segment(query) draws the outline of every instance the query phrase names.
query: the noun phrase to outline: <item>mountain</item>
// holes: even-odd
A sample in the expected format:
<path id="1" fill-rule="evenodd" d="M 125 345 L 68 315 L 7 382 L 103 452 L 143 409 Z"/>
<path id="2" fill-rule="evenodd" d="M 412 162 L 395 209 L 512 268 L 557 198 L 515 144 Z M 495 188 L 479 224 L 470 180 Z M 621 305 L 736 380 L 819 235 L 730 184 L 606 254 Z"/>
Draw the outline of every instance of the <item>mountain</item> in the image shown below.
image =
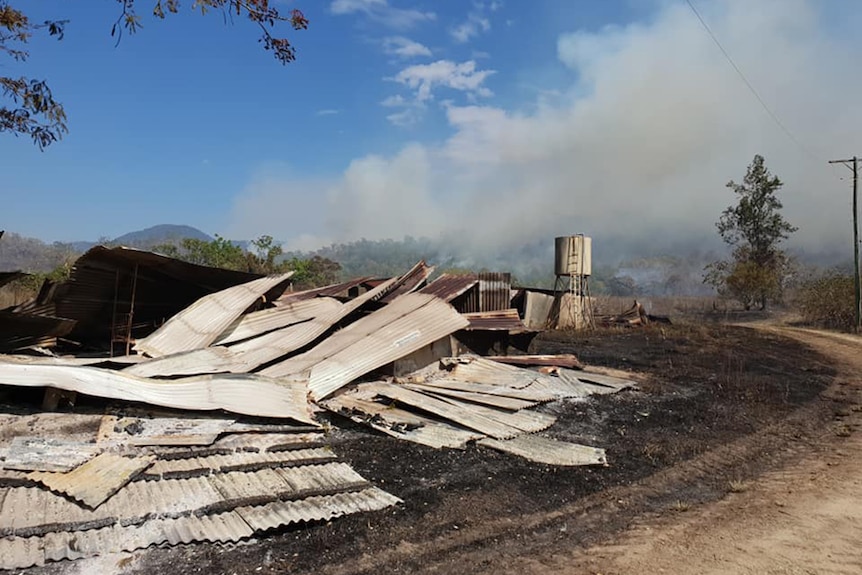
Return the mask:
<path id="1" fill-rule="evenodd" d="M 141 230 L 128 233 L 114 239 L 111 243 L 121 245 L 136 247 L 150 247 L 158 244 L 178 241 L 187 238 L 192 238 L 210 242 L 213 238 L 196 228 L 185 225 L 161 224 Z"/>

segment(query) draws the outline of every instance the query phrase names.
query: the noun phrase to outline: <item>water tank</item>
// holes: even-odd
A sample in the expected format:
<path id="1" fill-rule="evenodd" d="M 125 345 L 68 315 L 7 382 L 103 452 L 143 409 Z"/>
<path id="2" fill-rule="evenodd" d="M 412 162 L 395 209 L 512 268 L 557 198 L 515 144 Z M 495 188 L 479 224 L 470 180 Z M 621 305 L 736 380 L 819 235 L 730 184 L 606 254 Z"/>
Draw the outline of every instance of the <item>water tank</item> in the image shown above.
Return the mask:
<path id="1" fill-rule="evenodd" d="M 576 235 L 572 236 L 558 237 L 555 240 L 555 274 L 559 276 L 582 275 L 588 276 L 591 275 L 591 238 L 583 235 Z"/>

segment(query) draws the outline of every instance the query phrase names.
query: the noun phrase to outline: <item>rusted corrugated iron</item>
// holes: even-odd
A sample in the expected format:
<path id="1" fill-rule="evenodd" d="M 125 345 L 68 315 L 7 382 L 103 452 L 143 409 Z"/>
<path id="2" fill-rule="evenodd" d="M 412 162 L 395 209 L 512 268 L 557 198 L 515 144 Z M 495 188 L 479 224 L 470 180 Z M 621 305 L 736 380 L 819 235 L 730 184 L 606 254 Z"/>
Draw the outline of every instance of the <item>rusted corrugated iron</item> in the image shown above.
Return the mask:
<path id="1" fill-rule="evenodd" d="M 0 352 L 9 352 L 33 346 L 51 344 L 59 337 L 67 336 L 74 328 L 76 324 L 75 320 L 32 314 L 16 313 L 9 311 L 0 311 Z"/>
<path id="2" fill-rule="evenodd" d="M 379 300 L 381 303 L 389 303 L 401 295 L 413 292 L 425 282 L 434 269 L 432 266 L 428 266 L 424 260 L 420 260 L 413 268 L 403 275 L 396 286 L 386 295 Z"/>
<path id="3" fill-rule="evenodd" d="M 479 288 L 479 311 L 484 312 L 504 310 L 511 307 L 511 273 L 482 272 L 478 274 Z"/>
<path id="4" fill-rule="evenodd" d="M 360 277 L 344 282 L 297 292 L 286 292 L 275 301 L 277 306 L 310 299 L 318 297 L 337 297 L 344 298 L 348 297 L 351 290 L 360 286 L 372 279 L 369 277 Z"/>
<path id="5" fill-rule="evenodd" d="M 450 303 L 457 298 L 478 284 L 478 278 L 475 274 L 457 275 L 444 273 L 435 280 L 420 290 L 420 293 L 434 295 Z M 459 309 L 459 311 L 468 311 L 464 310 Z"/>
<path id="6" fill-rule="evenodd" d="M 36 300 L 15 308 L 16 312 L 53 316 L 78 321 L 67 337 L 75 341 L 108 345 L 116 324 L 128 325 L 129 314 L 133 310 L 131 321 L 133 338 L 147 335 L 163 322 L 207 294 L 259 278 L 260 274 L 252 274 L 192 264 L 151 252 L 123 247 L 109 248 L 97 246 L 88 251 L 75 262 L 68 280 L 57 284 L 46 284 Z"/>
<path id="7" fill-rule="evenodd" d="M 470 323 L 466 329 L 476 331 L 507 331 L 514 334 L 519 333 L 523 333 L 529 331 L 520 318 L 516 309 L 508 309 L 506 310 L 462 314 L 467 318 Z"/>

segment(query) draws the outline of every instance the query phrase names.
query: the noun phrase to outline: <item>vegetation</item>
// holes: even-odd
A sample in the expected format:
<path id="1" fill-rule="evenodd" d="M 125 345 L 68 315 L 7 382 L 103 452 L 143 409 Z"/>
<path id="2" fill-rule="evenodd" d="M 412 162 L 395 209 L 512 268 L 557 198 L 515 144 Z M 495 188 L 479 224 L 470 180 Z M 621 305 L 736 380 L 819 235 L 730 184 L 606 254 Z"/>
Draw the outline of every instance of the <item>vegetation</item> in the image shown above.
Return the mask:
<path id="1" fill-rule="evenodd" d="M 851 331 L 855 324 L 854 295 L 854 280 L 852 275 L 833 270 L 802 282 L 795 299 L 804 322 L 823 327 Z"/>
<path id="2" fill-rule="evenodd" d="M 341 265 L 331 260 L 318 256 L 307 258 L 284 258 L 281 245 L 276 243 L 271 236 L 265 235 L 251 242 L 252 251 L 247 251 L 236 243 L 217 235 L 210 241 L 193 238 L 185 238 L 178 243 L 168 243 L 155 246 L 153 250 L 174 258 L 200 265 L 260 274 L 274 274 L 294 270 L 293 283 L 300 288 L 321 286 L 337 282 Z"/>
<path id="3" fill-rule="evenodd" d="M 790 264 L 787 254 L 778 245 L 797 229 L 786 221 L 781 214 L 782 204 L 775 194 L 784 185 L 778 177 L 771 174 L 766 167 L 762 156 L 756 154 L 741 185 L 731 181 L 726 185 L 738 196 L 738 203 L 725 209 L 716 225 L 719 233 L 726 244 L 733 248 L 732 259 L 711 263 L 706 267 L 704 281 L 716 288 L 720 295 L 736 300 L 748 310 L 756 305 L 766 310 L 768 302 L 780 301 Z"/>
<path id="4" fill-rule="evenodd" d="M 55 142 L 68 132 L 64 107 L 54 97 L 46 82 L 26 77 L 0 76 L 0 91 L 8 103 L 0 102 L 0 132 L 29 136 L 41 150 Z M 271 52 L 279 62 L 286 64 L 295 60 L 295 49 L 286 38 L 273 36 L 273 30 L 277 23 L 286 23 L 296 30 L 307 29 L 308 22 L 303 13 L 295 9 L 284 15 L 267 0 L 194 0 L 192 7 L 204 14 L 210 11 L 221 11 L 225 17 L 244 16 L 259 26 L 261 32 L 260 41 L 266 50 Z M 32 21 L 22 9 L 13 7 L 8 0 L 0 0 L 0 52 L 18 62 L 25 62 L 30 57 L 26 46 L 35 34 L 44 34 L 62 41 L 68 20 Z M 140 3 L 149 1 L 155 17 L 163 19 L 169 14 L 179 12 L 180 0 L 117 0 L 120 13 L 111 30 L 111 35 L 120 39 L 124 31 L 135 34 L 142 26 L 142 21 L 136 10 Z"/>

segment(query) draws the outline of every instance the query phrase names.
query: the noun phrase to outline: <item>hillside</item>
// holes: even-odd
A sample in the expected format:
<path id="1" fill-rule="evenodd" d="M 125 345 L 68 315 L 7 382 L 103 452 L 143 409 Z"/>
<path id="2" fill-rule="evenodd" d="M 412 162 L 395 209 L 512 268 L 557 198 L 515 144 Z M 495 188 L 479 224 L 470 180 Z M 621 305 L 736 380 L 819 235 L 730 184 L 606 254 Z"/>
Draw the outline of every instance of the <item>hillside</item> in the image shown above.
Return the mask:
<path id="1" fill-rule="evenodd" d="M 198 239 L 204 241 L 210 241 L 214 238 L 196 228 L 187 225 L 165 224 L 161 224 L 144 229 L 124 234 L 114 239 L 111 243 L 119 245 L 134 247 L 149 247 L 157 244 L 177 241 L 187 238 Z"/>

